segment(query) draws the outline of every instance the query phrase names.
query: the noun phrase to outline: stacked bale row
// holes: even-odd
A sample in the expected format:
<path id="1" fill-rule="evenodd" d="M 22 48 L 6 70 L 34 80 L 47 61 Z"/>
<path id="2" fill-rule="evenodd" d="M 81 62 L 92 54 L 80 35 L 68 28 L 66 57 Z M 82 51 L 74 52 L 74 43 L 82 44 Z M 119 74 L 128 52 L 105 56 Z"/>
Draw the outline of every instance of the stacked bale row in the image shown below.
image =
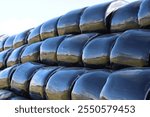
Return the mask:
<path id="1" fill-rule="evenodd" d="M 57 100 L 84 99 L 111 99 L 140 99 L 138 100 L 150 99 L 149 93 L 150 89 L 149 82 L 150 84 L 150 68 L 130 68 L 114 72 L 104 69 L 96 69 L 96 70 L 79 67 L 72 67 L 68 68 L 59 66 L 55 67 L 46 66 L 42 64 L 30 62 L 26 62 L 26 63 L 19 65 L 12 66 L 5 69 L 0 72 L 0 99 L 10 99 L 16 97 L 15 99 L 43 99 Z M 15 95 L 20 95 L 18 96 Z"/>
<path id="2" fill-rule="evenodd" d="M 150 68 L 144 68 L 150 66 L 149 52 L 150 50 L 150 32 L 149 28 L 150 24 L 149 20 L 150 16 L 148 15 L 150 11 L 149 6 L 150 0 L 138 1 L 131 3 L 127 3 L 121 0 L 111 2 L 93 6 L 87 7 L 69 12 L 60 17 L 52 19 L 32 29 L 27 30 L 17 35 L 9 36 L 4 35 L 0 37 L 0 70 L 0 84 L 2 99 L 21 99 L 18 95 L 23 96 L 22 99 L 150 99 L 150 83 L 149 72 Z M 4 96 L 5 92 L 13 93 L 13 95 Z M 115 69 L 126 68 L 118 71 Z M 134 68 L 128 68 L 129 67 L 136 67 Z M 141 29 L 146 27 L 147 29 Z"/>
<path id="3" fill-rule="evenodd" d="M 74 36 L 70 35 L 53 37 L 54 38 L 47 38 L 46 40 L 38 42 L 32 44 L 24 45 L 15 49 L 8 49 L 1 52 L 0 53 L 0 67 L 1 69 L 18 64 L 28 62 L 37 62 L 52 66 L 80 67 L 100 68 L 104 68 L 115 69 L 132 66 L 137 67 L 145 67 L 150 65 L 149 55 L 150 47 L 150 30 L 142 29 L 140 30 L 130 30 L 123 32 L 125 33 L 117 34 L 109 34 L 101 35 L 97 33 L 90 33 L 75 35 Z"/>

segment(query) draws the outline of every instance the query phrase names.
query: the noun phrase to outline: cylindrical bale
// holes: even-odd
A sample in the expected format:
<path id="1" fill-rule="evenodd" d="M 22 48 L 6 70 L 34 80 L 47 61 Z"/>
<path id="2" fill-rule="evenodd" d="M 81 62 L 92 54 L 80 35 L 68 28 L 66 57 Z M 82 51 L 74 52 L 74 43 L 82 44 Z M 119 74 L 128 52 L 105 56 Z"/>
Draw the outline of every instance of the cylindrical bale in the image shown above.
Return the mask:
<path id="1" fill-rule="evenodd" d="M 12 75 L 16 69 L 17 65 L 10 67 L 4 69 L 0 71 L 0 89 L 9 89 L 10 88 L 10 84 Z"/>
<path id="2" fill-rule="evenodd" d="M 100 70 L 96 70 L 94 71 L 93 69 L 93 71 L 86 73 L 79 77 L 77 81 L 76 81 L 74 86 L 72 90 L 71 97 L 74 100 L 98 100 L 99 98 L 99 96 L 103 87 L 105 84 L 110 73 L 108 71 Z"/>
<path id="3" fill-rule="evenodd" d="M 7 67 L 12 66 L 16 64 L 20 64 L 21 62 L 21 55 L 26 46 L 27 45 L 24 45 L 18 48 L 14 49 L 10 55 L 7 60 Z"/>
<path id="4" fill-rule="evenodd" d="M 44 67 L 40 69 L 33 75 L 33 76 L 31 80 L 30 85 L 29 92 L 30 90 L 30 96 L 32 99 L 36 99 L 38 100 L 42 99 L 46 99 L 45 94 L 45 89 L 47 82 L 48 81 L 50 76 L 57 71 L 60 67 Z"/>
<path id="5" fill-rule="evenodd" d="M 26 44 L 27 44 L 27 40 L 28 36 L 30 33 L 31 29 L 30 29 L 28 30 L 27 30 L 23 32 L 19 33 L 21 34 L 16 35 L 16 36 L 13 42 L 13 48 L 17 48 L 22 46 Z"/>
<path id="6" fill-rule="evenodd" d="M 8 49 L 6 50 L 5 50 L 1 52 L 0 53 L 0 69 L 2 69 L 6 67 L 6 65 L 7 59 L 13 50 L 14 49 Z"/>
<path id="7" fill-rule="evenodd" d="M 31 30 L 31 32 L 28 37 L 27 39 L 28 43 L 29 44 L 30 44 L 41 41 L 40 33 L 41 27 L 43 25 L 40 25 Z"/>
<path id="8" fill-rule="evenodd" d="M 0 89 L 0 100 L 9 100 L 10 98 L 15 96 L 16 95 L 12 92 L 11 91 L 2 89 L 1 91 Z"/>
<path id="9" fill-rule="evenodd" d="M 116 40 L 119 35 L 120 34 L 107 34 L 109 35 L 99 36 L 93 39 L 87 44 L 83 50 L 82 59 L 83 62 L 86 67 L 99 68 L 106 67 L 110 67 L 110 53 L 113 46 Z"/>
<path id="10" fill-rule="evenodd" d="M 1 36 L 0 37 L 0 52 L 4 50 L 4 44 L 8 37 L 7 35 L 3 35 Z"/>
<path id="11" fill-rule="evenodd" d="M 17 68 L 12 76 L 11 85 L 11 89 L 17 94 L 23 96 L 27 96 L 28 98 L 29 94 L 29 87 L 30 81 L 35 72 L 42 67 L 44 66 L 41 64 L 31 62 L 27 62 L 23 64 L 22 64 L 19 66 Z"/>
<path id="12" fill-rule="evenodd" d="M 150 21 L 149 23 L 150 19 L 150 0 L 143 0 L 140 6 L 140 8 L 138 14 L 138 19 L 140 27 L 145 28 L 150 28 Z"/>
<path id="13" fill-rule="evenodd" d="M 12 48 L 13 48 L 13 42 L 16 36 L 17 35 L 13 35 L 13 36 L 8 37 L 4 44 L 4 50 L 6 50 Z"/>
<path id="14" fill-rule="evenodd" d="M 71 34 L 77 34 L 81 33 L 80 28 L 79 29 L 80 18 L 85 8 L 81 8 L 83 9 L 79 9 L 71 11 L 67 13 L 61 17 L 60 18 L 57 25 L 58 34 L 60 35 Z"/>
<path id="15" fill-rule="evenodd" d="M 59 17 L 57 18 L 51 19 L 47 21 L 42 24 L 40 32 L 41 40 L 45 40 L 45 39 L 53 37 L 58 36 L 57 27 L 57 23 L 59 19 Z"/>
<path id="16" fill-rule="evenodd" d="M 24 50 L 21 55 L 21 61 L 22 63 L 29 62 L 39 62 L 40 60 L 40 47 L 42 43 L 43 42 L 38 42 L 27 46 Z"/>
<path id="17" fill-rule="evenodd" d="M 122 6 L 126 4 L 126 3 L 127 2 L 118 0 L 116 1 L 110 2 L 96 5 L 92 6 L 89 7 L 85 9 L 81 17 L 80 22 L 80 29 L 82 33 L 89 32 L 97 32 L 104 33 L 109 32 L 111 17 L 110 15 L 116 10 Z"/>
<path id="18" fill-rule="evenodd" d="M 82 63 L 82 52 L 83 48 L 88 41 L 92 38 L 96 36 L 96 34 L 92 33 L 88 33 L 90 34 L 83 34 L 72 36 L 69 37 L 64 39 L 58 48 L 57 53 L 57 60 L 59 64 L 59 65 L 68 66 L 83 66 Z"/>
<path id="19" fill-rule="evenodd" d="M 120 8 L 113 13 L 111 23 L 111 32 L 120 32 L 125 31 L 131 29 L 135 29 L 139 28 L 138 21 L 138 13 L 141 2 L 142 1 L 135 1 L 137 2 L 133 2 L 126 5 Z"/>
<path id="20" fill-rule="evenodd" d="M 52 65 L 57 65 L 57 50 L 61 42 L 63 41 L 66 36 L 59 36 L 57 37 L 49 38 L 44 41 L 41 45 L 40 50 L 40 61 L 45 64 Z"/>
<path id="21" fill-rule="evenodd" d="M 147 66 L 149 65 L 149 61 L 150 43 L 150 30 L 130 30 L 125 32 L 120 36 L 119 36 L 115 43 L 113 47 L 110 55 L 110 59 L 111 63 L 118 67 L 127 66 L 125 67 L 129 66 L 142 67 Z"/>
<path id="22" fill-rule="evenodd" d="M 70 100 L 71 98 L 71 90 L 75 81 L 79 76 L 85 72 L 85 70 L 84 69 L 76 68 L 65 68 L 67 69 L 62 69 L 58 71 L 50 77 L 47 83 L 46 88 L 45 90 L 47 99 L 52 100 Z"/>
<path id="23" fill-rule="evenodd" d="M 120 70 L 113 73 L 109 76 L 107 81 L 101 92 L 100 97 L 100 99 L 111 100 L 144 100 L 145 98 L 145 96 L 150 86 L 150 69 L 148 68 L 128 68 L 130 69 Z"/>

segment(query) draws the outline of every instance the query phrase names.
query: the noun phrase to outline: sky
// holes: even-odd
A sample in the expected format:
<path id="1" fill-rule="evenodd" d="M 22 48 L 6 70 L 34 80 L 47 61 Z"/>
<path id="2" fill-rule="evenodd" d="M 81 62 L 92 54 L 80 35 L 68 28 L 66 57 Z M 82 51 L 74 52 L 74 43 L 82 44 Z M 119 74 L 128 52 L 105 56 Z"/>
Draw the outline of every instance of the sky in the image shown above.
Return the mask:
<path id="1" fill-rule="evenodd" d="M 6 34 L 10 35 L 19 33 L 23 31 L 37 26 L 48 20 L 62 15 L 72 10 L 85 7 L 105 2 L 108 2 L 112 0 L 0 0 L 0 35 L 2 34 Z M 134 0 L 125 0 L 128 1 L 136 1 Z"/>

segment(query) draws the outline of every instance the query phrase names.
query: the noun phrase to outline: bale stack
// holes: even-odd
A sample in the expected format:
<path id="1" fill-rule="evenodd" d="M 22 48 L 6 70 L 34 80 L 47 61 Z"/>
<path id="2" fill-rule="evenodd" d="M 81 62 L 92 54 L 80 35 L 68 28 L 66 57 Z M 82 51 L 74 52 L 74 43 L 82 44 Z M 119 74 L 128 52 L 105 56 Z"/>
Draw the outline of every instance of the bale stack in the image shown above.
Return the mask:
<path id="1" fill-rule="evenodd" d="M 87 7 L 71 11 L 61 16 L 49 20 L 32 29 L 27 30 L 18 34 L 10 36 L 4 35 L 0 35 L 0 99 L 21 100 L 31 99 L 46 100 L 44 99 L 53 100 L 97 100 L 101 99 L 114 100 L 120 99 L 133 100 L 141 100 L 150 99 L 150 28 L 150 0 L 137 1 L 130 3 L 128 3 L 123 0 L 119 0 L 110 2 Z"/>

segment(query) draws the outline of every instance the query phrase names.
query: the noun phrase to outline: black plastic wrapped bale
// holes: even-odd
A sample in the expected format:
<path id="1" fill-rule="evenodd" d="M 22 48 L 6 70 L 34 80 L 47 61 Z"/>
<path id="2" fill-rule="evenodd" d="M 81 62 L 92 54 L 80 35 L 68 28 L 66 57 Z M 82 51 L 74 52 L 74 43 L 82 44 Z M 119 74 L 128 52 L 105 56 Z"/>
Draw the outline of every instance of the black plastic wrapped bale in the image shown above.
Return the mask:
<path id="1" fill-rule="evenodd" d="M 0 69 L 2 69 L 6 67 L 6 65 L 7 59 L 13 50 L 14 49 L 8 49 L 6 50 L 5 50 L 1 52 L 0 53 Z"/>
<path id="2" fill-rule="evenodd" d="M 116 42 L 113 47 L 110 55 L 110 59 L 111 63 L 113 63 L 115 67 L 130 66 L 141 67 L 148 66 L 149 64 L 149 60 L 150 42 L 150 30 L 131 30 L 124 32 L 116 41 Z"/>
<path id="3" fill-rule="evenodd" d="M 19 33 L 21 34 L 16 35 L 16 36 L 13 42 L 13 48 L 17 48 L 22 46 L 26 44 L 27 44 L 27 40 L 28 36 L 30 33 L 31 29 L 30 29 L 28 30 L 27 30 L 23 32 Z"/>
<path id="4" fill-rule="evenodd" d="M 146 94 L 150 86 L 150 69 L 148 68 L 132 68 L 128 69 L 117 71 L 113 73 L 109 76 L 107 81 L 105 85 L 102 90 L 101 94 L 100 95 L 100 99 L 111 100 L 142 100 L 146 99 Z"/>
<path id="5" fill-rule="evenodd" d="M 40 50 L 40 61 L 45 64 L 52 65 L 57 65 L 57 50 L 61 42 L 63 41 L 66 36 L 59 36 L 57 37 L 49 38 L 44 41 L 41 45 Z"/>
<path id="6" fill-rule="evenodd" d="M 131 29 L 137 29 L 139 28 L 138 21 L 138 13 L 141 2 L 142 1 L 135 1 L 137 2 L 133 2 L 126 5 L 120 8 L 116 11 L 113 13 L 111 23 L 111 32 L 120 32 L 125 31 Z"/>
<path id="7" fill-rule="evenodd" d="M 138 15 L 138 19 L 140 27 L 146 28 L 150 28 L 150 0 L 143 0 L 140 6 L 139 12 Z"/>
<path id="8" fill-rule="evenodd" d="M 4 50 L 6 50 L 12 48 L 13 48 L 13 42 L 16 36 L 17 35 L 13 35 L 13 36 L 8 37 L 5 42 L 4 45 Z"/>
<path id="9" fill-rule="evenodd" d="M 98 100 L 99 98 L 99 96 L 103 87 L 105 84 L 110 73 L 104 70 L 105 71 L 101 70 L 98 70 L 97 68 L 97 70 L 86 73 L 79 77 L 75 83 L 73 88 L 72 91 L 71 96 L 73 100 Z"/>
<path id="10" fill-rule="evenodd" d="M 113 46 L 116 40 L 119 35 L 120 34 L 107 34 L 109 35 L 99 36 L 93 39 L 87 44 L 83 50 L 82 59 L 83 62 L 86 67 L 99 68 L 106 67 L 110 67 L 110 53 Z"/>
<path id="11" fill-rule="evenodd" d="M 16 66 L 9 67 L 4 69 L 0 71 L 0 89 L 9 89 L 10 87 L 11 77 L 15 70 L 17 66 L 15 65 Z"/>
<path id="12" fill-rule="evenodd" d="M 57 26 L 58 33 L 59 35 L 72 34 L 77 34 L 81 33 L 79 26 L 80 20 L 80 18 L 85 8 L 81 8 L 83 9 L 79 9 L 71 11 L 62 16 L 59 20 Z"/>
<path id="13" fill-rule="evenodd" d="M 45 90 L 47 99 L 52 100 L 70 100 L 71 98 L 71 90 L 75 81 L 79 76 L 85 72 L 85 70 L 84 69 L 72 68 L 65 68 L 67 69 L 62 69 L 58 71 L 50 77 L 47 83 L 46 88 Z"/>
<path id="14" fill-rule="evenodd" d="M 115 1 L 101 4 L 97 5 L 91 6 L 85 9 L 81 17 L 80 22 L 80 29 L 82 33 L 89 32 L 96 32 L 105 33 L 109 32 L 111 17 L 112 12 L 113 12 L 122 6 L 126 4 L 126 3 L 127 2 L 123 1 L 117 0 L 119 1 Z"/>
<path id="15" fill-rule="evenodd" d="M 55 72 L 57 72 L 55 71 L 61 67 L 45 67 L 40 69 L 33 75 L 33 76 L 30 83 L 30 87 L 29 89 L 30 93 L 30 97 L 33 99 L 38 99 L 38 100 L 42 99 L 46 99 L 45 94 L 46 96 L 45 91 L 45 89 L 47 82 L 48 81 L 50 76 Z"/>
<path id="16" fill-rule="evenodd" d="M 1 91 L 0 89 L 0 100 L 8 100 L 16 95 L 11 91 L 2 89 Z"/>
<path id="17" fill-rule="evenodd" d="M 3 35 L 1 36 L 0 37 L 0 52 L 4 50 L 4 44 L 8 37 L 7 35 Z"/>
<path id="18" fill-rule="evenodd" d="M 38 42 L 27 46 L 22 53 L 21 57 L 21 61 L 22 63 L 29 62 L 39 62 L 40 60 L 40 47 L 42 43 L 43 42 Z"/>
<path id="19" fill-rule="evenodd" d="M 40 33 L 41 27 L 43 25 L 40 25 L 31 30 L 31 32 L 28 37 L 27 39 L 28 43 L 29 44 L 30 44 L 41 41 Z"/>
<path id="20" fill-rule="evenodd" d="M 22 64 L 19 66 L 17 68 L 13 74 L 12 76 L 11 85 L 11 89 L 17 94 L 21 96 L 28 97 L 29 97 L 29 89 L 30 81 L 32 77 L 36 72 L 36 71 L 42 67 L 45 67 L 41 64 L 31 62 L 27 62 L 23 64 Z"/>
<path id="21" fill-rule="evenodd" d="M 7 67 L 12 66 L 16 64 L 20 64 L 21 62 L 21 55 L 26 46 L 27 45 L 24 45 L 18 48 L 14 49 L 10 55 L 7 60 Z"/>
<path id="22" fill-rule="evenodd" d="M 67 37 L 69 38 L 65 38 L 65 41 L 64 39 L 58 48 L 57 53 L 57 60 L 59 65 L 68 66 L 83 66 L 82 63 L 82 51 L 86 43 L 91 39 L 97 35 L 98 34 L 90 33 L 88 34 L 83 34 Z"/>
<path id="23" fill-rule="evenodd" d="M 59 19 L 59 18 L 60 17 L 49 20 L 46 22 L 42 24 L 40 32 L 41 38 L 41 40 L 45 40 L 45 39 L 53 37 L 58 36 L 57 27 L 57 23 Z"/>

